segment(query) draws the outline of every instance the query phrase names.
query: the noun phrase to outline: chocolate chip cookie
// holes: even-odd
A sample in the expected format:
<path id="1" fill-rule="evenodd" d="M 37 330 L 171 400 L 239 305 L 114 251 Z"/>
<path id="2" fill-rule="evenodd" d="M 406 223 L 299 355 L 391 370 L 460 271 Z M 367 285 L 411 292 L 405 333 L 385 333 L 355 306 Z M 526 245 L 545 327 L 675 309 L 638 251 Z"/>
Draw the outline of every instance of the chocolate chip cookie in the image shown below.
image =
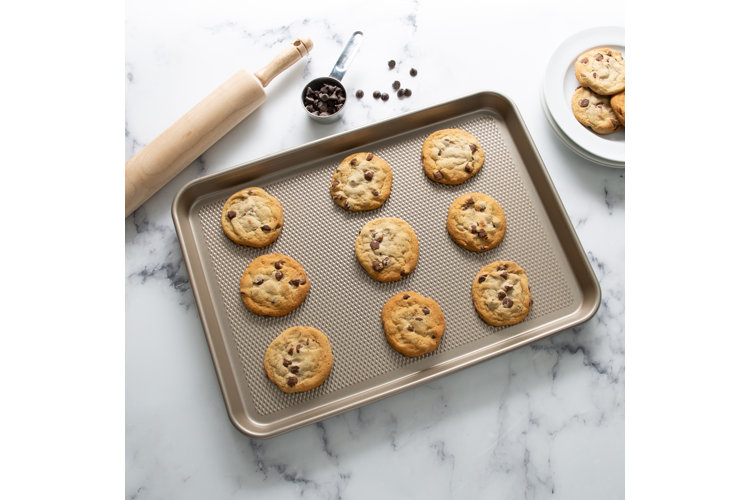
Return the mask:
<path id="1" fill-rule="evenodd" d="M 455 242 L 464 248 L 476 252 L 483 252 L 495 248 L 503 240 L 506 230 L 506 220 L 504 212 L 500 205 L 491 197 L 482 193 L 470 193 L 457 197 L 449 208 L 446 226 L 449 234 Z"/>
<path id="2" fill-rule="evenodd" d="M 276 240 L 280 233 L 283 225 L 283 211 L 280 202 L 261 188 L 253 187 L 240 190 L 228 198 L 223 207 L 221 219 L 221 225 L 224 232 L 231 240 L 238 244 L 258 248 L 266 246 Z"/>
<path id="3" fill-rule="evenodd" d="M 353 211 L 361 211 L 372 210 L 382 206 L 390 195 L 392 180 L 392 171 L 387 162 L 370 152 L 361 152 L 347 156 L 335 170 L 330 187 L 330 192 L 334 202 L 343 208 Z"/>
<path id="4" fill-rule="evenodd" d="M 391 347 L 405 356 L 416 357 L 434 351 L 438 348 L 445 329 L 445 320 L 442 312 L 437 302 L 412 291 L 407 291 L 396 294 L 387 301 L 382 310 L 381 316 L 386 338 Z"/>
<path id="5" fill-rule="evenodd" d="M 599 134 L 610 134 L 621 129 L 622 126 L 614 112 L 611 106 L 609 96 L 605 96 L 599 95 L 584 87 L 579 87 L 574 93 L 571 102 L 572 109 L 575 117 L 582 125 L 589 127 L 595 132 Z"/>
<path id="6" fill-rule="evenodd" d="M 578 57 L 575 63 L 575 76 L 581 85 L 589 88 L 594 92 L 601 95 L 613 95 L 623 91 L 625 87 L 625 63 L 621 53 L 613 49 L 605 47 L 601 47 L 586 51 Z"/>
<path id="7" fill-rule="evenodd" d="M 617 118 L 620 123 L 625 127 L 625 91 L 611 96 L 610 101 L 611 107 Z"/>
<path id="8" fill-rule="evenodd" d="M 240 294 L 243 302 L 248 309 L 257 314 L 265 316 L 282 316 L 297 308 L 305 299 L 310 289 L 310 282 L 301 264 L 292 258 L 278 253 L 260 255 L 248 265 L 240 280 Z"/>
<path id="9" fill-rule="evenodd" d="M 374 279 L 381 282 L 397 281 L 411 273 L 415 268 L 418 260 L 419 248 L 417 236 L 409 224 L 399 218 L 379 218 L 368 222 L 362 228 L 355 242 L 355 251 L 358 261 L 367 273 Z"/>
<path id="10" fill-rule="evenodd" d="M 480 317 L 487 323 L 494 326 L 503 326 L 512 325 L 520 322 L 528 315 L 532 302 L 527 276 L 524 270 L 516 263 L 509 261 L 497 261 L 483 267 L 475 276 L 472 287 L 472 296 L 474 305 Z"/>
<path id="11" fill-rule="evenodd" d="M 483 166 L 485 155 L 476 137 L 466 131 L 458 129 L 443 129 L 430 134 L 424 142 L 422 149 L 422 158 L 423 168 L 428 178 L 442 184 L 456 185 L 464 182 L 476 174 Z"/>
<path id="12" fill-rule="evenodd" d="M 331 346 L 329 340 L 320 330 L 306 326 L 295 326 L 285 330 L 273 340 L 267 349 L 264 359 L 264 366 L 267 377 L 285 393 L 294 393 L 307 391 L 319 386 L 326 380 L 330 373 L 333 361 Z"/>

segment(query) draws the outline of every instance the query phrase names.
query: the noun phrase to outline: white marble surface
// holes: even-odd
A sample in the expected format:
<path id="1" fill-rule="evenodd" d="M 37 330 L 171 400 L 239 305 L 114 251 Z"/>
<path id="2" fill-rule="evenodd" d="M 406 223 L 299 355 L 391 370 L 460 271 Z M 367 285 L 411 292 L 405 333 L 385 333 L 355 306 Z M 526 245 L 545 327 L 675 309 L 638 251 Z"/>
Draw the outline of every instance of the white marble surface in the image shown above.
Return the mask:
<path id="1" fill-rule="evenodd" d="M 268 99 L 259 110 L 233 130 L 125 221 L 126 257 L 126 498 L 148 499 L 263 498 L 526 498 L 615 499 L 624 497 L 624 379 L 624 171 L 592 164 L 566 149 L 546 123 L 538 96 L 545 65 L 558 44 L 572 34 L 593 26 L 622 24 L 621 3 L 606 5 L 582 17 L 578 2 L 460 2 L 459 6 L 429 1 L 353 3 L 284 1 L 259 9 L 246 2 L 219 0 L 196 2 L 128 0 L 126 6 L 125 88 L 126 92 L 125 154 L 128 158 L 239 68 L 256 70 L 296 36 L 310 36 L 316 45 L 309 57 L 271 83 Z M 176 190 L 192 179 L 320 138 L 482 90 L 499 91 L 515 101 L 557 188 L 602 286 L 602 304 L 596 316 L 584 325 L 378 402 L 268 440 L 256 440 L 239 433 L 228 420 L 169 211 Z M 393 78 L 381 69 L 391 57 L 401 62 L 396 74 L 415 91 L 410 99 L 353 102 L 343 119 L 332 125 L 315 124 L 303 115 L 296 102 L 304 82 L 329 72 L 348 36 L 358 28 L 366 34 L 363 46 L 344 82 L 349 89 L 385 88 Z M 420 71 L 416 79 L 405 74 L 412 65 Z"/>

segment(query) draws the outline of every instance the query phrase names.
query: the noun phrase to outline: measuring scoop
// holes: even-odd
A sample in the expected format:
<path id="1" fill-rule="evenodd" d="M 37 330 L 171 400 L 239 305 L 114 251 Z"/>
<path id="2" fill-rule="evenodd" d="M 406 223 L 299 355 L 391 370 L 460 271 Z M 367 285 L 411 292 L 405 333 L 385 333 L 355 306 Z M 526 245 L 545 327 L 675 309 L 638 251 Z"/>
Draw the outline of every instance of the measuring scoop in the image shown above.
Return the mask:
<path id="1" fill-rule="evenodd" d="M 331 72 L 329 76 L 317 78 L 311 81 L 304 87 L 301 98 L 304 109 L 310 118 L 321 123 L 330 123 L 339 119 L 343 112 L 347 99 L 345 87 L 341 81 L 349 68 L 354 57 L 359 50 L 363 36 L 362 31 L 355 31 L 348 41 Z"/>

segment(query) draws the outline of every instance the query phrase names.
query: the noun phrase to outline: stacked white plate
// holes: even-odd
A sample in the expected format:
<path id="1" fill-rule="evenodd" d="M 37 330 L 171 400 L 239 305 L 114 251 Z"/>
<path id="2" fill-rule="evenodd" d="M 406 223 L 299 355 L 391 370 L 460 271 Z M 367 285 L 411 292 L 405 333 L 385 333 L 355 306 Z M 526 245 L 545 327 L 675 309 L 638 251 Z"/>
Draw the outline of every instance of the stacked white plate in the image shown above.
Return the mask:
<path id="1" fill-rule="evenodd" d="M 600 135 L 579 123 L 574 116 L 571 105 L 572 96 L 579 84 L 575 76 L 574 65 L 577 57 L 586 50 L 598 47 L 608 47 L 619 51 L 625 56 L 625 32 L 623 27 L 598 27 L 581 32 L 564 41 L 554 53 L 546 69 L 542 91 L 542 107 L 553 130 L 562 142 L 570 149 L 584 158 L 601 165 L 616 168 L 625 168 L 625 129 L 606 135 Z"/>

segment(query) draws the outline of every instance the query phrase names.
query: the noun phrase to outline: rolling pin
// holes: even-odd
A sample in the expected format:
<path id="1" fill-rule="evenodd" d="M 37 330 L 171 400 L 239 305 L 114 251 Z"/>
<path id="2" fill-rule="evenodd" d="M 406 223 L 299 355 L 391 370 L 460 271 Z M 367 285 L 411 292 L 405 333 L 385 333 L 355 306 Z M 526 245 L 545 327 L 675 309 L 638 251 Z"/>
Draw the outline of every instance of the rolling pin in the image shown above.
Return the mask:
<path id="1" fill-rule="evenodd" d="M 130 159 L 125 166 L 125 217 L 129 215 L 223 136 L 262 104 L 266 98 L 265 87 L 278 75 L 310 52 L 314 44 L 309 38 L 299 38 L 277 55 L 269 64 L 252 74 L 245 70 L 241 70 L 227 80 Z"/>

